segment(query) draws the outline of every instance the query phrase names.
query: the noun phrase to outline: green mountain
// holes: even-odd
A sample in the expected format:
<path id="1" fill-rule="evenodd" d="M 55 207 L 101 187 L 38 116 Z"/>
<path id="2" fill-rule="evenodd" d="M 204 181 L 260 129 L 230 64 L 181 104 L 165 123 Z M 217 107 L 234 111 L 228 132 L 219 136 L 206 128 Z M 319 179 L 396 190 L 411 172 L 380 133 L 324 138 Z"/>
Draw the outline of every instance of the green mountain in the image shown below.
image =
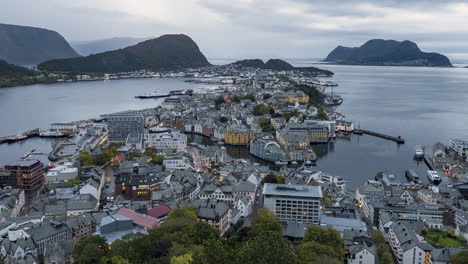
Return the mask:
<path id="1" fill-rule="evenodd" d="M 326 70 L 321 69 L 314 67 L 295 67 L 289 63 L 283 60 L 277 59 L 270 59 L 265 63 L 260 59 L 248 59 L 244 60 L 237 61 L 231 64 L 240 67 L 246 67 L 253 68 L 266 69 L 280 71 L 285 71 L 298 70 L 305 71 L 313 73 L 326 75 L 330 76 L 333 75 L 333 72 Z"/>
<path id="2" fill-rule="evenodd" d="M 79 56 L 70 46 L 66 40 L 57 32 L 45 29 L 32 27 L 4 24 L 0 24 L 0 59 L 14 64 L 32 66 L 48 60 L 62 58 L 69 58 Z"/>
<path id="3" fill-rule="evenodd" d="M 436 53 L 430 53 L 422 52 L 415 43 L 407 40 L 401 42 L 390 40 L 374 39 L 367 42 L 360 47 L 355 47 L 351 48 L 347 47 L 339 46 L 330 53 L 325 60 L 327 62 L 331 62 L 345 64 L 372 65 L 405 66 L 419 66 L 442 67 L 453 67 L 450 61 L 446 56 Z"/>
<path id="4" fill-rule="evenodd" d="M 52 60 L 40 64 L 38 68 L 42 70 L 66 72 L 78 72 L 101 73 L 127 72 L 145 69 L 148 70 L 161 71 L 200 67 L 211 65 L 200 51 L 198 46 L 190 37 L 181 34 L 179 35 L 164 35 L 158 38 L 145 41 L 126 48 L 77 58 Z"/>
<path id="5" fill-rule="evenodd" d="M 30 78 L 28 77 L 34 76 L 34 71 L 17 65 L 10 64 L 3 60 L 0 60 L 0 87 L 6 87 L 32 83 L 31 81 L 24 81 Z"/>

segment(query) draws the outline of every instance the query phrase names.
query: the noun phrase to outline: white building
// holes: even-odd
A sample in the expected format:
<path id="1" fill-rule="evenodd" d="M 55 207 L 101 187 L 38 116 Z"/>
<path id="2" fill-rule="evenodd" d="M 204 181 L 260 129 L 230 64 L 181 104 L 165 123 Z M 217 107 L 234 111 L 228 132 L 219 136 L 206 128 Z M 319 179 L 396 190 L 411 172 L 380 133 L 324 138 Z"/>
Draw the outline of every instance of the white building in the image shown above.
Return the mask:
<path id="1" fill-rule="evenodd" d="M 164 133 L 148 134 L 146 143 L 148 147 L 156 148 L 158 150 L 175 150 L 179 152 L 185 151 L 187 147 L 187 135 L 177 132 L 173 132 L 171 133 Z"/>
<path id="2" fill-rule="evenodd" d="M 188 168 L 187 164 L 189 163 L 187 159 L 185 157 L 181 157 L 175 156 L 177 157 L 170 157 L 164 158 L 163 163 L 163 164 L 167 170 L 184 170 Z"/>
<path id="3" fill-rule="evenodd" d="M 349 251 L 349 255 L 347 259 L 348 260 L 347 264 L 373 264 L 376 262 L 377 252 L 376 248 L 367 246 L 362 244 L 357 244 L 359 245 L 354 245 L 350 246 Z"/>
<path id="4" fill-rule="evenodd" d="M 45 179 L 47 184 L 62 183 L 64 183 L 76 178 L 78 175 L 78 168 L 74 167 L 72 162 L 68 162 L 53 168 L 52 168 L 48 171 L 46 175 L 46 179 Z"/>

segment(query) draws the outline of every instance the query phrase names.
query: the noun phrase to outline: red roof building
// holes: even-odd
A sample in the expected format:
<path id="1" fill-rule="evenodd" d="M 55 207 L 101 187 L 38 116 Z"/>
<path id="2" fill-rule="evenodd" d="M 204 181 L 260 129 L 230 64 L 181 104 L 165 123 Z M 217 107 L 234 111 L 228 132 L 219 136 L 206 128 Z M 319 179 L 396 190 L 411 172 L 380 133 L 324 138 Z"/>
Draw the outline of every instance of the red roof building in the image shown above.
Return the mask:
<path id="1" fill-rule="evenodd" d="M 125 208 L 121 208 L 115 213 L 117 214 L 125 216 L 133 220 L 134 224 L 141 227 L 145 229 L 151 229 L 157 226 L 159 226 L 160 222 L 159 220 L 151 216 L 143 214 L 138 213 L 132 210 Z"/>
<path id="2" fill-rule="evenodd" d="M 165 204 L 162 204 L 162 205 L 152 208 L 149 210 L 148 211 L 148 215 L 157 219 L 165 219 L 172 210 L 170 207 Z"/>

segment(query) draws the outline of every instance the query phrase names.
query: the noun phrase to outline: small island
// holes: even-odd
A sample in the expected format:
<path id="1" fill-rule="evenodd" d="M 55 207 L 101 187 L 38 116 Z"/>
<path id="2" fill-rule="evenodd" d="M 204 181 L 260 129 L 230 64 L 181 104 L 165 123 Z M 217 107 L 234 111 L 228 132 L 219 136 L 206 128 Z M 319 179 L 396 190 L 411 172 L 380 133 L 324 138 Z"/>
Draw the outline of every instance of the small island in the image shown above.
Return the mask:
<path id="1" fill-rule="evenodd" d="M 450 61 L 446 56 L 436 53 L 432 53 L 422 52 L 419 48 L 416 43 L 406 40 L 401 42 L 393 40 L 374 39 L 368 41 L 363 45 L 359 47 L 347 47 L 339 46 L 332 51 L 326 58 L 324 61 L 338 64 L 359 65 L 397 66 L 415 66 L 438 67 L 453 67 Z"/>

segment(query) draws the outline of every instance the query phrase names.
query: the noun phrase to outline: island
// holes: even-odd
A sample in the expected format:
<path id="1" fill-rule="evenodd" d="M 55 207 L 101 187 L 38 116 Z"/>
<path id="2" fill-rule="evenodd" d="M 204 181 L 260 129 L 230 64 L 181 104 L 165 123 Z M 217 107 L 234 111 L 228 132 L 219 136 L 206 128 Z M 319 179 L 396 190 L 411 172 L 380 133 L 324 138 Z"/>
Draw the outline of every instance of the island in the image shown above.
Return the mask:
<path id="1" fill-rule="evenodd" d="M 419 48 L 416 43 L 406 40 L 401 42 L 393 40 L 374 39 L 368 41 L 360 47 L 347 47 L 339 46 L 332 51 L 326 58 L 324 61 L 338 64 L 361 65 L 395 66 L 415 66 L 438 67 L 453 67 L 450 61 L 446 56 L 436 53 L 432 53 L 422 52 Z"/>
<path id="2" fill-rule="evenodd" d="M 265 63 L 260 59 L 246 59 L 244 60 L 237 61 L 231 64 L 231 65 L 244 68 L 251 68 L 264 69 L 280 71 L 294 71 L 294 70 L 298 71 L 309 72 L 323 75 L 328 76 L 332 76 L 333 72 L 326 70 L 314 67 L 295 67 L 289 63 L 283 60 L 279 59 L 270 59 Z"/>

